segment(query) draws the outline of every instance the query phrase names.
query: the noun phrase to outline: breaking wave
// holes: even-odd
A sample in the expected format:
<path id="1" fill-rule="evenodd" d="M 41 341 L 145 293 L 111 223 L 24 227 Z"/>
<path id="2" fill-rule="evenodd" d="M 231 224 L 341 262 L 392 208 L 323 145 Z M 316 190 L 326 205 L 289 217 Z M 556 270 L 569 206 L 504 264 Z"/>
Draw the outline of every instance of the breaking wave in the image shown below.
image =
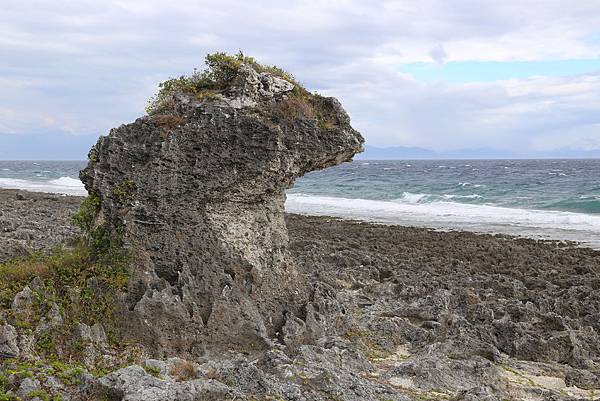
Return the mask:
<path id="1" fill-rule="evenodd" d="M 428 194 L 413 194 L 405 193 L 401 198 L 390 201 L 382 200 L 356 199 L 311 195 L 295 193 L 288 194 L 286 208 L 287 212 L 315 215 L 326 215 L 381 223 L 420 226 L 442 229 L 459 229 L 477 232 L 510 234 L 528 237 L 578 241 L 600 249 L 600 215 L 596 215 L 550 210 L 522 209 L 479 204 L 460 203 L 444 200 L 426 202 Z"/>
<path id="2" fill-rule="evenodd" d="M 84 196 L 88 194 L 83 184 L 80 180 L 69 177 L 59 177 L 61 178 L 43 181 L 9 178 L 0 178 L 0 188 L 16 189 L 20 189 L 35 192 L 39 192 L 56 193 L 68 195 L 77 195 Z"/>

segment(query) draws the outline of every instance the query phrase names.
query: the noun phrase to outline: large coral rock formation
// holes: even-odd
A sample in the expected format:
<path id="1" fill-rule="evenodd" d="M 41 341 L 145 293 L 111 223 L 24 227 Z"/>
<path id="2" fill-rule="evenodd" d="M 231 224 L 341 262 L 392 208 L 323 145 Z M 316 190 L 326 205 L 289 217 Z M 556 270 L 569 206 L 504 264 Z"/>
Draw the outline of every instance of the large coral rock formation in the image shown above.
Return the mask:
<path id="1" fill-rule="evenodd" d="M 176 93 L 169 113 L 146 116 L 111 131 L 109 135 L 101 138 L 90 153 L 90 162 L 80 175 L 88 191 L 101 199 L 101 212 L 97 223 L 122 234 L 133 255 L 128 298 L 130 332 L 160 353 L 189 353 L 198 355 L 221 344 L 240 349 L 266 348 L 273 337 L 280 336 L 286 321 L 306 320 L 311 294 L 288 256 L 288 239 L 284 218 L 285 192 L 301 174 L 345 162 L 362 149 L 363 137 L 351 127 L 349 117 L 336 99 L 309 94 L 280 76 L 243 64 L 225 88 L 205 96 Z"/>

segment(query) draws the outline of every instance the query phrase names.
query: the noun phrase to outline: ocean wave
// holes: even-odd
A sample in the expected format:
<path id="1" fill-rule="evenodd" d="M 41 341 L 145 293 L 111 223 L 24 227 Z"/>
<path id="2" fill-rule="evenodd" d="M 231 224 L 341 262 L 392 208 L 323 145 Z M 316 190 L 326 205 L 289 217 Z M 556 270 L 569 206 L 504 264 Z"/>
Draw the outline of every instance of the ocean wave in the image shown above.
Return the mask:
<path id="1" fill-rule="evenodd" d="M 408 192 L 404 192 L 401 198 L 393 200 L 396 202 L 405 202 L 411 204 L 415 204 L 420 203 L 424 201 L 429 197 L 431 196 L 431 194 L 413 193 Z"/>
<path id="2" fill-rule="evenodd" d="M 19 189 L 35 192 L 39 192 L 56 193 L 70 195 L 88 195 L 83 184 L 80 180 L 69 177 L 61 177 L 56 179 L 45 181 L 37 181 L 21 179 L 7 178 L 0 178 L 0 188 Z"/>
<path id="3" fill-rule="evenodd" d="M 600 214 L 600 196 L 581 196 L 576 199 L 565 199 L 553 202 L 550 202 L 545 205 L 544 204 L 544 208 L 556 210 L 567 210 L 576 212 Z"/>
<path id="4" fill-rule="evenodd" d="M 581 213 L 501 207 L 497 206 L 440 201 L 426 203 L 389 201 L 315 196 L 297 193 L 288 195 L 286 210 L 290 212 L 315 215 L 326 215 L 384 223 L 423 226 L 445 229 L 462 229 L 467 231 L 501 233 L 519 235 L 530 237 L 580 241 L 600 248 L 600 216 Z M 421 196 L 425 194 L 413 194 Z"/>
<path id="5" fill-rule="evenodd" d="M 464 195 L 459 195 L 445 194 L 441 196 L 445 199 L 462 199 L 460 198 L 467 199 L 477 199 L 484 198 L 480 195 L 476 194 Z"/>
<path id="6" fill-rule="evenodd" d="M 481 184 L 475 184 L 468 182 L 460 182 L 456 185 L 463 187 L 471 187 L 476 188 L 485 187 L 485 185 Z"/>
<path id="7" fill-rule="evenodd" d="M 423 193 L 416 193 L 404 192 L 400 198 L 394 199 L 393 198 L 392 202 L 399 203 L 418 204 L 422 204 L 435 202 L 452 199 L 458 200 L 463 199 L 482 199 L 483 197 L 477 194 L 444 194 L 440 195 Z"/>

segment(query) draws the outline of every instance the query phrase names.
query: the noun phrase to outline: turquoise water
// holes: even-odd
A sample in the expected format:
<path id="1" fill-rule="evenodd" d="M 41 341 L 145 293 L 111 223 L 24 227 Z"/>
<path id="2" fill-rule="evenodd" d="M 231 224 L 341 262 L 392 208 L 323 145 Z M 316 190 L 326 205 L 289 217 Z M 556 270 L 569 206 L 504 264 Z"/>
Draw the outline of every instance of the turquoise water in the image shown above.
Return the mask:
<path id="1" fill-rule="evenodd" d="M 300 179 L 288 194 L 287 210 L 291 212 L 342 217 L 383 223 L 430 227 L 440 229 L 455 229 L 489 233 L 499 233 L 546 239 L 572 240 L 600 249 L 600 160 L 420 160 L 416 161 L 359 161 L 312 173 Z"/>
<path id="2" fill-rule="evenodd" d="M 565 211 L 596 214 L 600 214 L 600 159 L 588 160 L 467 160 L 369 161 L 359 161 L 312 173 L 298 180 L 291 193 L 297 193 L 377 200 L 396 200 L 423 204 L 443 201 L 470 204 L 491 205 L 515 208 Z"/>
<path id="3" fill-rule="evenodd" d="M 383 223 L 430 227 L 438 229 L 457 229 L 478 232 L 514 234 L 529 237 L 577 241 L 600 249 L 600 160 L 591 160 L 426 160 L 404 161 L 358 161 L 311 173 L 297 180 L 295 186 L 289 190 L 286 208 L 290 212 L 320 215 L 329 215 Z M 85 162 L 0 161 L 0 187 L 81 195 L 85 195 L 85 190 L 78 178 L 78 171 L 85 166 Z"/>
<path id="4" fill-rule="evenodd" d="M 78 173 L 87 163 L 83 161 L 0 161 L 0 188 L 11 188 L 22 189 L 39 192 L 51 192 L 75 195 L 86 195 L 86 192 L 78 178 Z"/>

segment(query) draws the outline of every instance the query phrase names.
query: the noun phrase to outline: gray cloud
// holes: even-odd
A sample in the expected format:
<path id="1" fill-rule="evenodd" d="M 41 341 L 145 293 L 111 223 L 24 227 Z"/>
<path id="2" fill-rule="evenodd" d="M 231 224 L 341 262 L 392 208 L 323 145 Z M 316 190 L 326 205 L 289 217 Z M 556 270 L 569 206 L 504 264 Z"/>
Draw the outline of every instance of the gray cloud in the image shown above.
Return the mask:
<path id="1" fill-rule="evenodd" d="M 485 6 L 475 0 L 383 1 L 364 2 L 356 0 L 242 2 L 238 0 L 161 2 L 157 0 L 51 2 L 4 0 L 0 21 L 0 133 L 81 135 L 96 136 L 143 113 L 146 99 L 151 96 L 160 80 L 189 72 L 201 63 L 205 53 L 220 50 L 234 52 L 241 49 L 267 63 L 280 65 L 291 71 L 310 88 L 340 97 L 369 142 L 379 145 L 412 145 L 446 149 L 485 145 L 536 148 L 576 143 L 581 148 L 598 145 L 598 77 L 542 78 L 514 82 L 456 85 L 418 83 L 396 71 L 399 63 L 419 61 L 472 60 L 504 60 L 600 57 L 600 43 L 587 40 L 600 27 L 600 8 L 592 2 L 578 2 L 567 7 L 559 0 L 487 2 Z M 560 132 L 569 132 L 569 140 L 561 140 Z"/>
<path id="2" fill-rule="evenodd" d="M 431 49 L 430 54 L 432 60 L 438 64 L 443 64 L 446 58 L 448 57 L 442 45 L 438 44 L 438 45 Z"/>

